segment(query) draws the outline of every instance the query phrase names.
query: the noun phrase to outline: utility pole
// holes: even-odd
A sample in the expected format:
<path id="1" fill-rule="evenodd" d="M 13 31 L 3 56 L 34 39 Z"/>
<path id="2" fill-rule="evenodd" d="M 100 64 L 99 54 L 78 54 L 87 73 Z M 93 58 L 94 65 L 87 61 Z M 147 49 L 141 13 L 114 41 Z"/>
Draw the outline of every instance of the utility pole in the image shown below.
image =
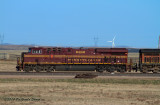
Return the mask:
<path id="1" fill-rule="evenodd" d="M 98 40 L 99 38 L 98 37 L 94 37 L 94 42 L 96 48 L 97 46 Z"/>
<path id="2" fill-rule="evenodd" d="M 159 36 L 158 47 L 159 50 L 160 48 L 160 34 Z"/>
<path id="3" fill-rule="evenodd" d="M 1 35 L 0 33 L 0 47 L 1 45 L 0 49 L 2 49 L 2 47 L 4 39 L 4 34 Z"/>
<path id="4" fill-rule="evenodd" d="M 4 38 L 4 34 L 2 35 L 0 35 L 0 44 L 3 45 Z"/>

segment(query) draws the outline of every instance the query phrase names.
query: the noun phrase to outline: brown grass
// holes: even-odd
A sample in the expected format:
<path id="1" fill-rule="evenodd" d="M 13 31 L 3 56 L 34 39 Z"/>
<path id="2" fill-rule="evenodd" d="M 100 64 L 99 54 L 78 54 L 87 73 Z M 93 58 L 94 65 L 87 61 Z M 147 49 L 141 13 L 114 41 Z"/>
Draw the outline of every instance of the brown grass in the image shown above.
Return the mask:
<path id="1" fill-rule="evenodd" d="M 118 84 L 113 84 L 107 83 L 109 84 L 95 83 L 79 83 L 73 82 L 75 83 L 67 82 L 60 82 L 56 81 L 50 82 L 37 82 L 39 81 L 33 82 L 29 82 L 15 81 L 17 82 L 4 83 L 0 82 L 0 104 L 10 105 L 11 104 L 19 105 L 23 104 L 27 105 L 31 104 L 38 105 L 86 105 L 160 105 L 160 92 L 159 85 L 148 85 Z M 29 100 L 23 101 L 25 100 L 23 99 L 31 99 Z M 35 99 L 37 100 L 32 100 Z"/>
<path id="2" fill-rule="evenodd" d="M 0 71 L 6 71 L 4 72 L 8 71 L 12 71 L 12 72 L 16 71 L 16 63 L 18 63 L 14 60 L 0 60 Z"/>
<path id="3" fill-rule="evenodd" d="M 6 53 L 10 54 L 21 55 L 22 52 L 27 52 L 27 50 L 0 50 L 0 53 Z"/>

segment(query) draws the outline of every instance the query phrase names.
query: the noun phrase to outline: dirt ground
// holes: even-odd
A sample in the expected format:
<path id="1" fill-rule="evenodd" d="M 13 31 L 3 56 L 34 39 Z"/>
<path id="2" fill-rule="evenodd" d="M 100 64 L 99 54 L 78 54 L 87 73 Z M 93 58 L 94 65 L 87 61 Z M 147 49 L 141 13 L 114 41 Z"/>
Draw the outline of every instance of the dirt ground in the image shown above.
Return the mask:
<path id="1" fill-rule="evenodd" d="M 14 60 L 0 60 L 0 71 L 7 72 L 8 71 L 12 71 L 12 72 L 16 71 L 16 63 L 18 63 Z"/>
<path id="2" fill-rule="evenodd" d="M 125 84 L 97 83 L 77 83 L 52 81 L 53 82 L 32 81 L 22 81 L 18 80 L 13 82 L 7 81 L 2 81 L 1 79 L 0 84 L 0 105 L 28 105 L 32 104 L 37 105 L 160 105 L 160 85 L 156 85 L 150 84 L 151 85 L 133 84 Z"/>

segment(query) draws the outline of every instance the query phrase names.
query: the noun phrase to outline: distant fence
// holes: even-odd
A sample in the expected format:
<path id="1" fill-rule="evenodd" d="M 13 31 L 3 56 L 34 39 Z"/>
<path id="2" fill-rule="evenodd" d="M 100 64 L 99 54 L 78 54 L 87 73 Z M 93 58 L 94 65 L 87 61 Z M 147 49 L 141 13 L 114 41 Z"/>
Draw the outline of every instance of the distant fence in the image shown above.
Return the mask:
<path id="1" fill-rule="evenodd" d="M 19 57 L 21 56 L 19 55 L 13 54 L 9 54 L 9 59 L 11 60 L 15 60 Z"/>
<path id="2" fill-rule="evenodd" d="M 9 59 L 9 54 L 7 53 L 0 53 L 0 57 L 1 61 L 3 59 Z"/>
<path id="3" fill-rule="evenodd" d="M 12 54 L 4 53 L 0 53 L 0 60 L 16 60 L 18 56 L 19 58 L 20 56 L 21 55 Z"/>

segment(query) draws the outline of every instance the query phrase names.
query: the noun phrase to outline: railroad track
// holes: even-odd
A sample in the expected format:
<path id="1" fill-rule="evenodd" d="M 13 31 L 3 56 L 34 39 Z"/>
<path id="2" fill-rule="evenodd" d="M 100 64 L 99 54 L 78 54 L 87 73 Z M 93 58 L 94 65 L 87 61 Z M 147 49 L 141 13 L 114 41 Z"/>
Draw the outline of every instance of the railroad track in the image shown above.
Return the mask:
<path id="1" fill-rule="evenodd" d="M 31 75 L 34 76 L 32 75 L 39 76 L 37 75 L 44 76 L 42 75 L 47 76 L 47 75 L 50 76 L 75 76 L 77 74 L 87 73 L 91 73 L 95 74 L 99 76 L 132 76 L 145 77 L 143 76 L 148 77 L 160 77 L 160 73 L 106 73 L 92 72 L 48 72 L 50 73 L 46 72 L 0 72 L 0 75 L 29 75 L 27 76 Z"/>

